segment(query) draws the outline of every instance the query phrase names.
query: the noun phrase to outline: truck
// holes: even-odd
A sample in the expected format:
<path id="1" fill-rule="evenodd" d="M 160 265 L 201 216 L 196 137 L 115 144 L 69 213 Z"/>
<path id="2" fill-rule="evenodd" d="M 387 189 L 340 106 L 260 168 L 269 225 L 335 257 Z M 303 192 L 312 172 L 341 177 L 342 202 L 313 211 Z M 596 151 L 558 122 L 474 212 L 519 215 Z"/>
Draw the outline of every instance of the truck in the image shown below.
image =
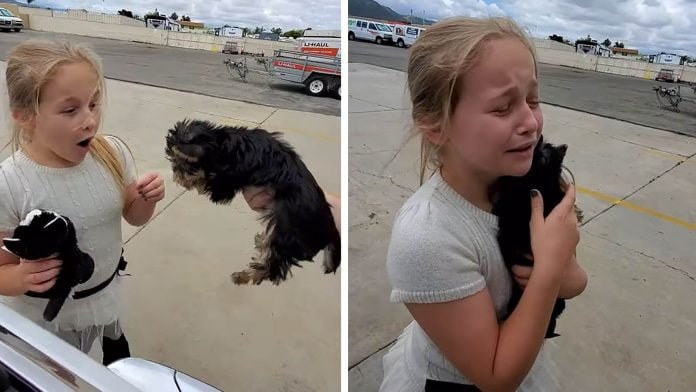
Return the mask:
<path id="1" fill-rule="evenodd" d="M 24 27 L 23 20 L 20 18 L 13 15 L 10 11 L 5 8 L 0 8 L 0 30 L 6 31 L 10 31 L 14 30 L 16 32 L 20 32 Z"/>
<path id="2" fill-rule="evenodd" d="M 274 51 L 274 56 L 272 62 L 272 75 L 279 79 L 296 83 L 300 83 L 304 85 L 307 93 L 312 96 L 321 96 L 332 94 L 341 97 L 341 60 L 340 56 L 333 56 L 281 49 Z"/>
<path id="3" fill-rule="evenodd" d="M 340 57 L 341 55 L 341 44 L 340 31 L 336 30 L 306 30 L 303 35 L 295 40 L 296 44 L 296 50 L 303 53 L 325 55 L 323 56 Z"/>

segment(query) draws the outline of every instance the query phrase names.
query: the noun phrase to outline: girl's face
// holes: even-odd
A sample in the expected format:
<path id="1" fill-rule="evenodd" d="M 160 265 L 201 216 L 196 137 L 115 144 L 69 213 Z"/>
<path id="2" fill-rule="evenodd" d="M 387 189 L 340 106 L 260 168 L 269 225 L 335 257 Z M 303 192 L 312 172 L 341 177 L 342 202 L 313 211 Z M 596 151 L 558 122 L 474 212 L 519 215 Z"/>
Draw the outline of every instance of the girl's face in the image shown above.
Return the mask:
<path id="1" fill-rule="evenodd" d="M 61 66 L 57 71 L 52 80 L 46 84 L 41 92 L 38 114 L 32 117 L 28 122 L 21 124 L 30 137 L 30 141 L 25 148 L 30 156 L 41 164 L 53 167 L 68 167 L 76 165 L 82 162 L 89 151 L 89 144 L 97 132 L 101 114 L 100 106 L 99 79 L 94 69 L 88 63 L 77 63 Z"/>
<path id="2" fill-rule="evenodd" d="M 464 77 L 458 91 L 460 99 L 455 109 L 449 127 L 444 134 L 443 154 L 442 159 L 444 165 L 454 165 L 462 168 L 487 181 L 493 181 L 501 176 L 521 176 L 527 173 L 531 166 L 534 147 L 542 131 L 543 119 L 539 104 L 538 89 L 533 59 L 528 49 L 518 39 L 506 38 L 489 42 L 484 56 Z"/>

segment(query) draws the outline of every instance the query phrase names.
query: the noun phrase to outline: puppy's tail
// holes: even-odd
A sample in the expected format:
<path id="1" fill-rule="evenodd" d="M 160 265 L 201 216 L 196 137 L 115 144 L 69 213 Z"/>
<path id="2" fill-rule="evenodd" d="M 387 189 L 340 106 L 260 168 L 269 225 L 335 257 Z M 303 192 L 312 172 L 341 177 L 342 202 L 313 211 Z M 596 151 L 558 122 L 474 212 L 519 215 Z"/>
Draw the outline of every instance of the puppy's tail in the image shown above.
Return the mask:
<path id="1" fill-rule="evenodd" d="M 327 274 L 331 273 L 335 273 L 340 265 L 341 261 L 341 241 L 339 232 L 336 229 L 332 234 L 332 238 L 327 246 L 324 251 L 324 261 L 323 259 L 324 272 Z"/>

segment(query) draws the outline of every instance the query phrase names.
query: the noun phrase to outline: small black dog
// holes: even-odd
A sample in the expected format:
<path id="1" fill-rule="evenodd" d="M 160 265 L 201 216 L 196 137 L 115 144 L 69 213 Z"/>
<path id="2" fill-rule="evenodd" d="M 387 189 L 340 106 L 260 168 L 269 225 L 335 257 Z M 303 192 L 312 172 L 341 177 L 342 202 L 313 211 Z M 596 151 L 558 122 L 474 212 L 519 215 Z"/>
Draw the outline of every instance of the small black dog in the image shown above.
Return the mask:
<path id="1" fill-rule="evenodd" d="M 340 265 L 340 235 L 336 228 L 330 208 L 322 190 L 299 156 L 289 144 L 280 138 L 280 133 L 234 126 L 218 126 L 207 121 L 185 120 L 176 123 L 167 136 L 165 153 L 172 166 L 175 182 L 189 190 L 195 188 L 216 204 L 227 204 L 246 186 L 271 187 L 275 193 L 273 205 L 261 219 L 267 223 L 265 232 L 256 238 L 256 246 L 260 255 L 244 271 L 232 273 L 232 281 L 237 284 L 259 284 L 266 279 L 277 285 L 286 280 L 292 266 L 300 266 L 298 261 L 311 261 L 319 251 L 324 250 L 324 273 L 334 273 Z"/>
<path id="2" fill-rule="evenodd" d="M 503 177 L 497 182 L 495 192 L 497 196 L 492 211 L 499 219 L 498 241 L 504 261 L 511 274 L 513 265 L 532 266 L 532 262 L 526 257 L 532 255 L 530 233 L 531 208 L 530 193 L 532 189 L 537 189 L 543 197 L 544 217 L 548 216 L 555 206 L 559 204 L 565 195 L 566 184 L 562 177 L 563 163 L 568 146 L 564 145 L 555 146 L 549 143 L 545 143 L 542 136 L 535 147 L 532 164 L 528 173 L 521 177 Z M 565 300 L 558 298 L 555 304 L 547 331 L 546 338 L 560 336 L 555 333 L 557 319 L 565 308 Z M 515 309 L 522 295 L 522 289 L 517 283 L 513 282 L 512 293 L 508 308 L 508 316 Z M 576 207 L 575 211 L 579 221 L 582 221 L 582 211 Z"/>
<path id="3" fill-rule="evenodd" d="M 27 292 L 35 297 L 50 298 L 42 315 L 46 321 L 51 321 L 57 316 L 65 301 L 72 291 L 74 286 L 86 282 L 92 276 L 94 269 L 94 262 L 91 256 L 81 251 L 77 243 L 76 231 L 73 224 L 68 218 L 47 210 L 36 209 L 30 212 L 14 231 L 12 238 L 4 238 L 3 241 L 5 249 L 19 257 L 28 260 L 36 260 L 46 258 L 54 255 L 63 262 L 54 286 L 42 293 Z"/>

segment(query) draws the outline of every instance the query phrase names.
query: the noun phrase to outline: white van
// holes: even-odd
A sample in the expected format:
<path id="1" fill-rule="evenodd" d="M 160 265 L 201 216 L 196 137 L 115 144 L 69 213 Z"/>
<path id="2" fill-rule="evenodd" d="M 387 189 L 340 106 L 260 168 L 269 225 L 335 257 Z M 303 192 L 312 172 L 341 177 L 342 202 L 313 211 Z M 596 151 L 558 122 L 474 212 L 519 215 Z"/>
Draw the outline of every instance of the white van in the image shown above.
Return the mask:
<path id="1" fill-rule="evenodd" d="M 393 31 L 393 40 L 396 45 L 401 48 L 407 48 L 413 45 L 424 29 L 407 25 L 399 24 L 390 25 Z"/>
<path id="2" fill-rule="evenodd" d="M 390 44 L 394 43 L 392 30 L 390 26 L 384 23 L 358 18 L 348 18 L 348 40 L 362 40 L 374 42 L 378 44 L 386 43 Z"/>

